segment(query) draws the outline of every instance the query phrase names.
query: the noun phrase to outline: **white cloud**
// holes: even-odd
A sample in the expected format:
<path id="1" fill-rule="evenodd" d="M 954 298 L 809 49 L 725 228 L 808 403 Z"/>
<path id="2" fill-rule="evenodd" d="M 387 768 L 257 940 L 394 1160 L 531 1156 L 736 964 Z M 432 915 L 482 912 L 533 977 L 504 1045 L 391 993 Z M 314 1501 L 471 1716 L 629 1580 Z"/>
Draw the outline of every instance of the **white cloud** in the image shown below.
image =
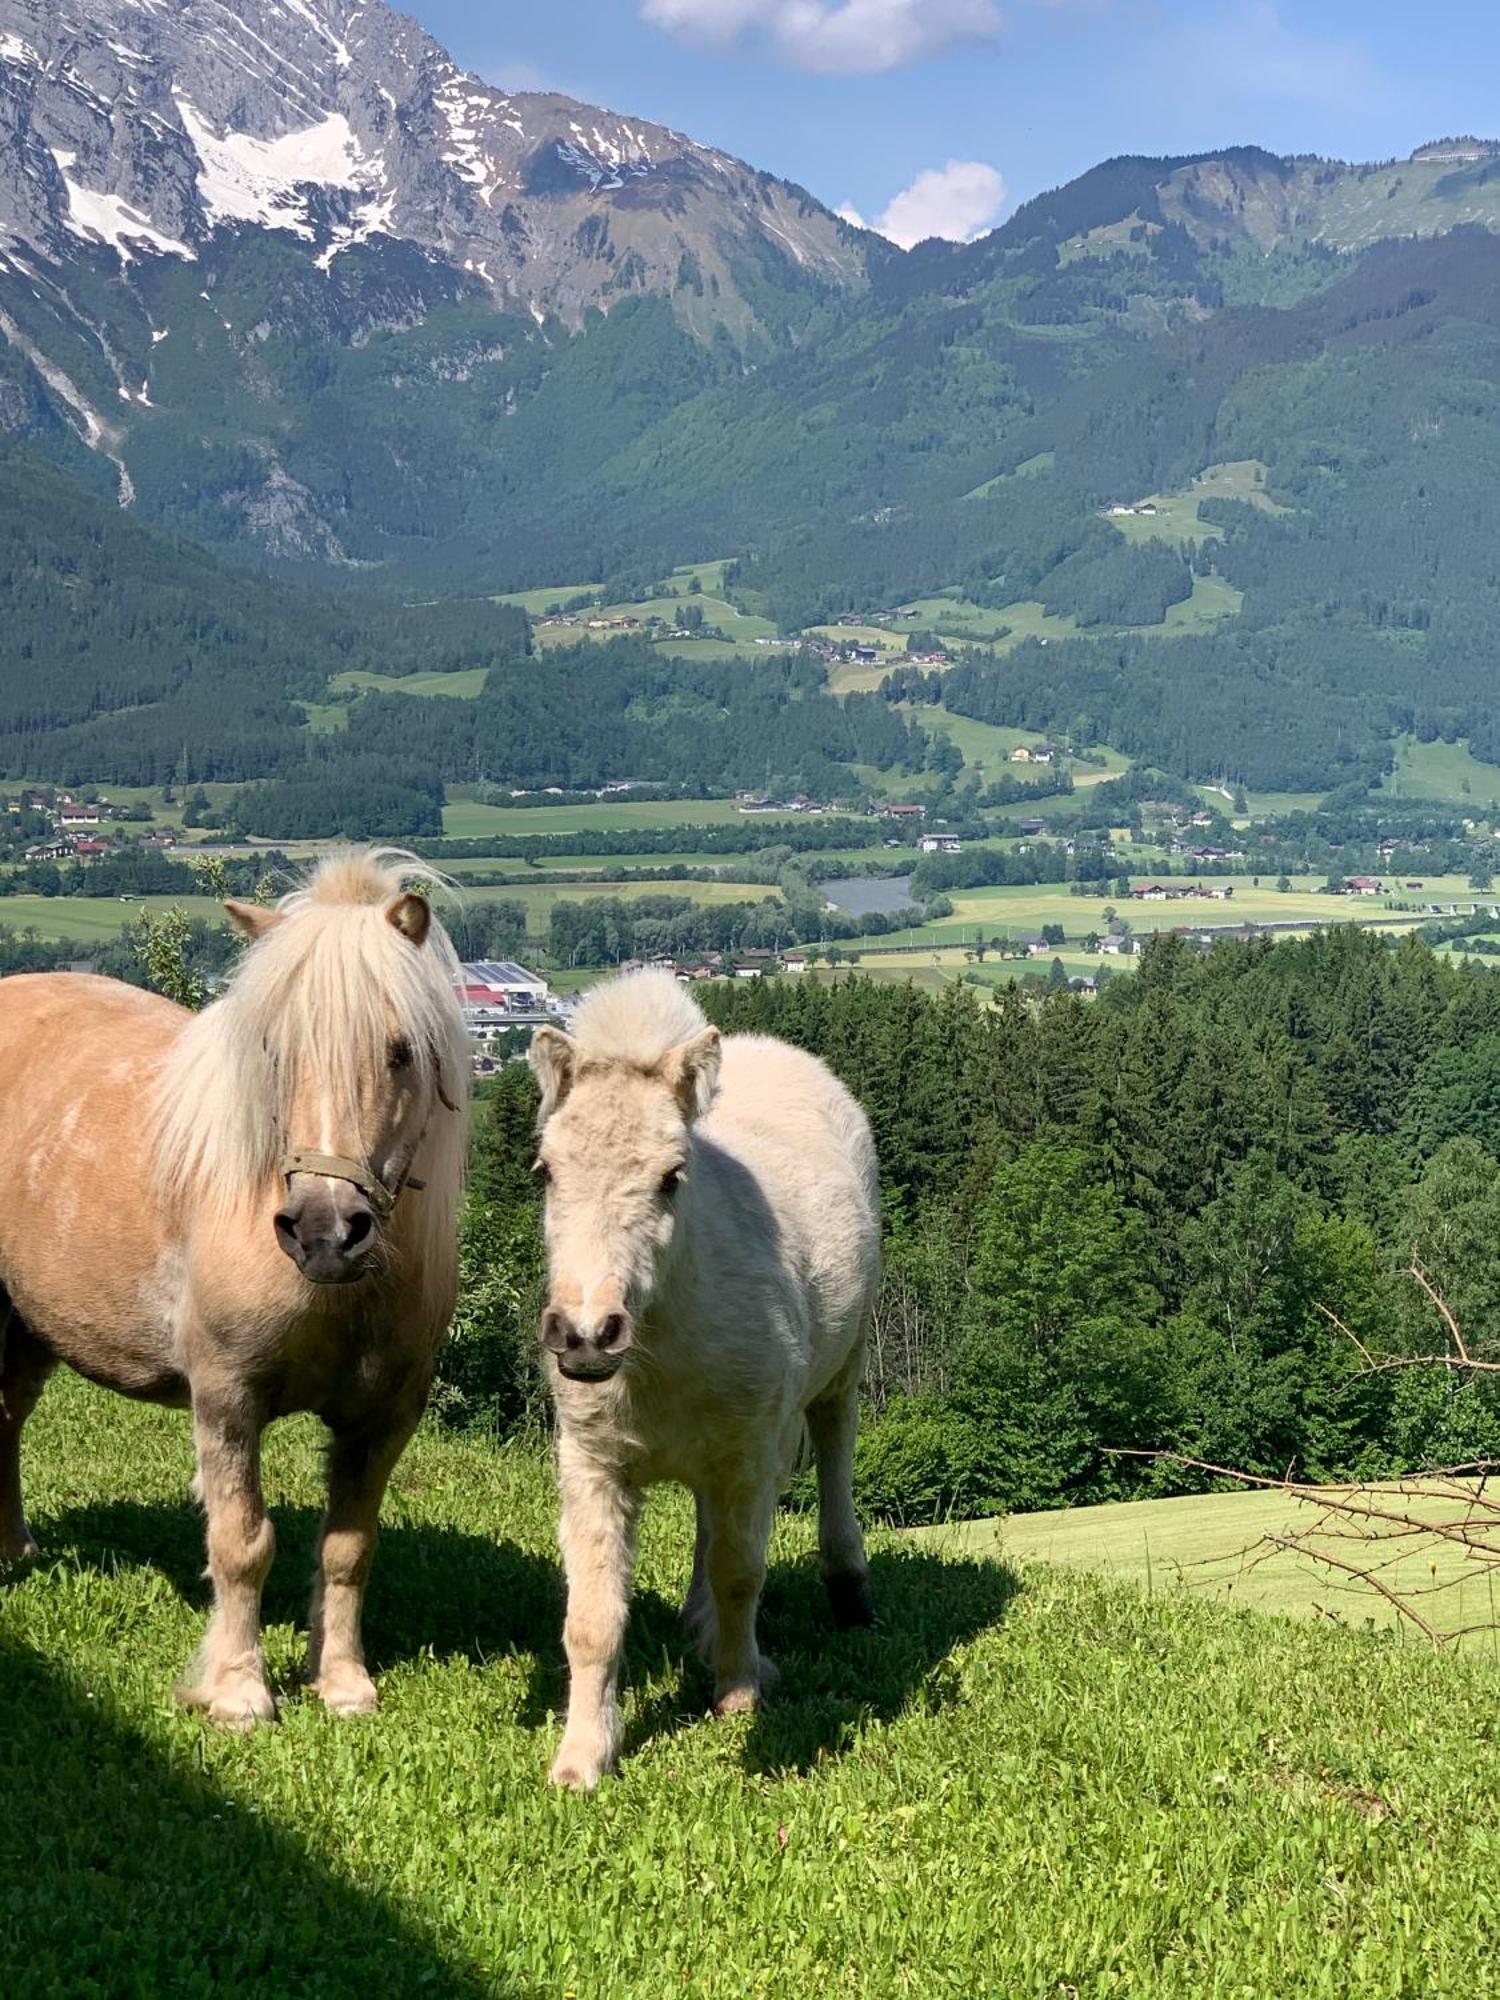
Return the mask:
<path id="1" fill-rule="evenodd" d="M 683 38 L 728 48 L 744 40 L 766 47 L 789 66 L 822 73 L 871 74 L 909 66 L 967 40 L 995 38 L 1003 24 L 996 0 L 640 0 L 643 19 Z"/>
<path id="2" fill-rule="evenodd" d="M 1004 179 L 993 166 L 979 162 L 950 160 L 943 168 L 922 171 L 907 188 L 896 195 L 874 221 L 869 223 L 851 203 L 843 203 L 836 213 L 856 226 L 873 228 L 906 250 L 931 237 L 969 243 L 995 224 L 1007 198 Z"/>

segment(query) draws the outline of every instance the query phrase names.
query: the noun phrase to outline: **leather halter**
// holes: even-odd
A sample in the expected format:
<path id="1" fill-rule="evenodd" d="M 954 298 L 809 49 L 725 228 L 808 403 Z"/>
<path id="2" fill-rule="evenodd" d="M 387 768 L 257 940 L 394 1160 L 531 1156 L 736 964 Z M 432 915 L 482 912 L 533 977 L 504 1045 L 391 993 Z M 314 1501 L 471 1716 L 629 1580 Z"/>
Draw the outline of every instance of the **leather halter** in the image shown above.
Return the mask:
<path id="1" fill-rule="evenodd" d="M 388 1222 L 403 1191 L 422 1191 L 428 1183 L 408 1173 L 392 1187 L 380 1179 L 367 1164 L 342 1156 L 302 1149 L 284 1153 L 278 1163 L 278 1171 L 285 1180 L 298 1172 L 343 1181 L 355 1186 L 366 1198 L 382 1224 Z M 444 1085 L 441 1064 L 437 1063 L 435 1073 L 436 1095 L 444 1107 L 457 1114 L 460 1107 L 449 1095 Z"/>
<path id="2" fill-rule="evenodd" d="M 301 1150 L 284 1153 L 278 1164 L 278 1170 L 284 1179 L 300 1173 L 341 1180 L 354 1185 L 363 1193 L 382 1223 L 388 1222 L 400 1195 L 405 1189 L 420 1190 L 427 1186 L 423 1180 L 407 1175 L 393 1188 L 382 1181 L 365 1165 L 343 1156 Z"/>

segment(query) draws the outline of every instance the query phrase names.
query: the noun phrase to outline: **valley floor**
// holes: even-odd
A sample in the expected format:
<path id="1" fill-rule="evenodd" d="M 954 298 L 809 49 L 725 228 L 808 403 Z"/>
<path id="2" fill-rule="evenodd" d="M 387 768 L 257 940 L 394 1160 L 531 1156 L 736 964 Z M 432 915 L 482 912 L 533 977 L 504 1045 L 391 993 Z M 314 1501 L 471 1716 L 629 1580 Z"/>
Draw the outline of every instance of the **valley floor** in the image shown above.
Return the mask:
<path id="1" fill-rule="evenodd" d="M 267 1597 L 269 1659 L 287 1702 L 280 1727 L 249 1738 L 219 1736 L 174 1708 L 169 1690 L 200 1632 L 205 1598 L 185 1420 L 129 1405 L 66 1379 L 51 1388 L 29 1436 L 31 1511 L 44 1559 L 0 1589 L 0 1747 L 8 1806 L 0 1821 L 0 1960 L 12 1999 L 78 1992 L 369 1995 L 945 1995 L 1474 1996 L 1500 1987 L 1485 1941 L 1500 1847 L 1492 1671 L 1356 1633 L 1121 1587 L 1059 1565 L 1013 1569 L 980 1552 L 880 1533 L 871 1544 L 881 1623 L 874 1632 L 834 1637 L 824 1624 L 807 1520 L 783 1518 L 767 1597 L 764 1632 L 785 1674 L 782 1694 L 760 1719 L 710 1724 L 674 1618 L 692 1540 L 686 1507 L 671 1497 L 649 1510 L 632 1631 L 625 1774 L 590 1800 L 550 1793 L 542 1783 L 563 1690 L 550 1471 L 540 1452 L 424 1431 L 398 1472 L 372 1594 L 369 1636 L 386 1706 L 370 1723 L 334 1722 L 295 1689 L 298 1629 L 316 1521 L 316 1437 L 299 1421 L 273 1433 L 267 1472 L 281 1546 Z"/>

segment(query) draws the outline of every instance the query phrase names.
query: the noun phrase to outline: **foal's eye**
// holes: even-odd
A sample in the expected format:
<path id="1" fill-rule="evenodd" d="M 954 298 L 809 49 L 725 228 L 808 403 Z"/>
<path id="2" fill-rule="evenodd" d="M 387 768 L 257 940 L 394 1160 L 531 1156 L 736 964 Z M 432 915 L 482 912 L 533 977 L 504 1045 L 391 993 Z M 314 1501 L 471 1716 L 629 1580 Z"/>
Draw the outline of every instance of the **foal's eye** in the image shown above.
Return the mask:
<path id="1" fill-rule="evenodd" d="M 543 1158 L 538 1158 L 533 1164 L 532 1172 L 545 1184 L 550 1185 L 553 1177 L 551 1167 Z"/>
<path id="2" fill-rule="evenodd" d="M 404 1037 L 398 1037 L 391 1042 L 389 1053 L 389 1065 L 394 1070 L 404 1070 L 411 1066 L 413 1058 L 410 1042 Z"/>
<path id="3" fill-rule="evenodd" d="M 664 1175 L 660 1183 L 660 1191 L 662 1196 L 669 1200 L 675 1195 L 683 1180 L 683 1170 L 679 1168 L 673 1168 Z"/>

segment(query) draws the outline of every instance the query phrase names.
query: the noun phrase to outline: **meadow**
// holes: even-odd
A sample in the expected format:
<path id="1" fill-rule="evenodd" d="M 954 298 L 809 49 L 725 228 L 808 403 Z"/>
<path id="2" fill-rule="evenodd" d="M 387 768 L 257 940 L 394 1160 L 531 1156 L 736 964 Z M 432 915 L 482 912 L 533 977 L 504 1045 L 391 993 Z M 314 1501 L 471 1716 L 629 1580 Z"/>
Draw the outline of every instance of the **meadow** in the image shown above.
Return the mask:
<path id="1" fill-rule="evenodd" d="M 898 1995 L 1260 2000 L 1273 1994 L 1451 2000 L 1496 1990 L 1483 1939 L 1493 1915 L 1500 1814 L 1487 1760 L 1496 1729 L 1490 1670 L 1366 1635 L 1115 1584 L 1060 1564 L 1022 1566 L 884 1530 L 871 1537 L 877 1628 L 837 1635 L 826 1625 L 806 1518 L 784 1516 L 775 1537 L 763 1626 L 783 1687 L 760 1717 L 714 1723 L 675 1616 L 692 1549 L 688 1507 L 670 1494 L 648 1508 L 631 1625 L 625 1768 L 590 1799 L 550 1792 L 543 1783 L 564 1690 L 551 1475 L 541 1449 L 423 1431 L 396 1472 L 367 1623 L 384 1709 L 363 1723 L 333 1720 L 297 1687 L 300 1631 L 319 1495 L 314 1425 L 298 1420 L 271 1433 L 266 1477 L 280 1544 L 266 1599 L 268 1661 L 285 1705 L 278 1728 L 228 1736 L 175 1709 L 169 1690 L 201 1631 L 206 1599 L 185 1418 L 128 1404 L 66 1378 L 50 1389 L 28 1435 L 31 1511 L 44 1556 L 0 1587 L 0 1689 L 10 1806 L 1 1823 L 0 1959 L 13 2000 L 67 1994 L 571 1995 Z"/>
<path id="2" fill-rule="evenodd" d="M 1383 795 L 1400 798 L 1428 799 L 1454 805 L 1476 814 L 1484 812 L 1490 803 L 1500 798 L 1500 768 L 1475 759 L 1464 742 L 1447 743 L 1439 738 L 1428 743 L 1408 735 L 1397 740 L 1396 769 L 1384 778 L 1379 790 Z"/>
<path id="3" fill-rule="evenodd" d="M 524 807 L 494 805 L 460 797 L 451 799 L 444 808 L 443 832 L 449 838 L 482 838 L 494 836 L 564 834 L 677 826 L 742 825 L 745 817 L 732 799 L 653 802 L 634 800 L 623 794 L 609 801 L 567 805 Z M 771 821 L 793 815 L 762 815 Z"/>

